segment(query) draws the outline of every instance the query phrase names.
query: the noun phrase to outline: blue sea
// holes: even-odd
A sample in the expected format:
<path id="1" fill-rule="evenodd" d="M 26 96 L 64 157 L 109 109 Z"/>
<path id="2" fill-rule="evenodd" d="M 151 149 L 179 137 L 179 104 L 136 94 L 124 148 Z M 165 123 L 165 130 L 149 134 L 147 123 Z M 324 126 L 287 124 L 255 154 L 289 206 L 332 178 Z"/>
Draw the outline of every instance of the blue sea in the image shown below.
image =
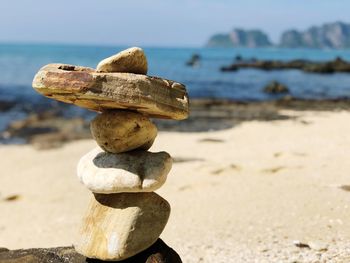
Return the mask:
<path id="1" fill-rule="evenodd" d="M 233 63 L 235 57 L 239 55 L 246 59 L 254 58 L 261 59 L 276 59 L 280 60 L 305 59 L 320 61 L 331 60 L 338 56 L 350 61 L 350 50 L 320 50 L 298 49 L 258 48 L 254 49 L 244 48 L 221 49 L 205 48 L 144 48 L 149 62 L 149 75 L 154 75 L 178 81 L 186 85 L 191 98 L 221 98 L 244 101 L 253 101 L 272 100 L 279 97 L 263 93 L 262 88 L 272 80 L 276 80 L 288 86 L 292 96 L 299 98 L 314 98 L 318 99 L 333 98 L 350 98 L 350 74 L 345 73 L 325 74 L 305 73 L 298 70 L 264 71 L 253 69 L 241 69 L 236 72 L 220 72 L 220 67 Z M 31 44 L 0 44 L 0 103 L 4 101 L 17 101 L 21 104 L 30 104 L 39 105 L 44 104 L 49 100 L 37 94 L 31 87 L 32 78 L 38 70 L 46 64 L 55 62 L 86 66 L 95 67 L 99 61 L 126 48 L 119 46 L 94 46 Z M 0 114 L 0 131 L 9 119 L 22 118 L 21 112 L 15 109 Z M 194 53 L 199 54 L 202 59 L 199 67 L 189 67 L 184 64 Z"/>

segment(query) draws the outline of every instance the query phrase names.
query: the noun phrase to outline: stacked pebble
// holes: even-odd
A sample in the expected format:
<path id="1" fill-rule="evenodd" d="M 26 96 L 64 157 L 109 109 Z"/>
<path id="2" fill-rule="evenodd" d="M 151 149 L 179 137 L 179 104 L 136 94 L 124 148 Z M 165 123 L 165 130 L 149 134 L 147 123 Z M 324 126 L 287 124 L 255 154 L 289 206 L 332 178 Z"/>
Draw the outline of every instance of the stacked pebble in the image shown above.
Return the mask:
<path id="1" fill-rule="evenodd" d="M 156 242 L 167 223 L 170 213 L 170 204 L 154 192 L 164 184 L 172 165 L 172 160 L 169 154 L 165 152 L 152 153 L 148 151 L 157 136 L 157 128 L 148 117 L 183 119 L 188 116 L 188 98 L 185 88 L 182 84 L 167 80 L 148 76 L 142 77 L 147 74 L 147 61 L 143 50 L 139 48 L 130 48 L 100 62 L 95 70 L 87 68 L 60 64 L 50 64 L 40 70 L 34 79 L 33 86 L 39 93 L 52 98 L 101 112 L 91 123 L 91 134 L 99 146 L 82 157 L 78 164 L 77 173 L 80 180 L 93 194 L 90 204 L 81 226 L 79 238 L 75 243 L 75 249 L 86 257 L 104 260 L 123 260 L 131 257 L 150 247 Z"/>

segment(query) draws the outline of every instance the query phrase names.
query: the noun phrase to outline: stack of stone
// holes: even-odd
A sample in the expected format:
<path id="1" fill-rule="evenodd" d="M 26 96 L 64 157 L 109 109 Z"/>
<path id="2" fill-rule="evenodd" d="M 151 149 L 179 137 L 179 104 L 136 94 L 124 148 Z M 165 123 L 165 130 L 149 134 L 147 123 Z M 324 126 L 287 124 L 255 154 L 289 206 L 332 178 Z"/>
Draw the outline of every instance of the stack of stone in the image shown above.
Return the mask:
<path id="1" fill-rule="evenodd" d="M 148 151 L 157 136 L 157 128 L 149 118 L 185 119 L 188 115 L 188 97 L 185 87 L 180 83 L 155 77 L 147 76 L 147 61 L 143 50 L 139 48 L 130 48 L 100 62 L 95 70 L 90 68 L 61 64 L 50 64 L 42 68 L 34 78 L 33 86 L 37 91 L 45 96 L 92 110 L 100 112 L 91 123 L 91 132 L 99 147 L 86 154 L 79 162 L 77 171 L 79 179 L 93 194 L 91 202 L 82 223 L 78 240 L 75 244 L 75 249 L 86 257 L 99 259 L 120 261 L 134 256 L 150 247 L 157 241 L 167 222 L 170 214 L 170 204 L 154 192 L 164 184 L 172 165 L 172 160 L 169 154 L 165 152 L 152 153 Z"/>

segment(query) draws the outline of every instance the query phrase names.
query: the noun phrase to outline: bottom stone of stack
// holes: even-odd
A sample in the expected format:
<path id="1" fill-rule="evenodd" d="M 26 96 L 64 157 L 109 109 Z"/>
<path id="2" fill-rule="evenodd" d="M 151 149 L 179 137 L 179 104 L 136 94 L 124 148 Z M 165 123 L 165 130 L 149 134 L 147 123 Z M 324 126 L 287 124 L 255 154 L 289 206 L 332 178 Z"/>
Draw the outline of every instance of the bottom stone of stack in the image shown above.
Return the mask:
<path id="1" fill-rule="evenodd" d="M 9 250 L 4 248 L 0 248 L 0 263 L 36 263 L 41 262 L 60 263 L 64 262 L 75 263 L 102 263 L 103 261 L 87 258 L 79 254 L 71 247 L 58 247 L 54 248 L 42 248 L 14 250 Z M 173 249 L 168 246 L 159 238 L 152 246 L 136 255 L 125 260 L 116 262 L 123 263 L 182 263 L 180 256 Z"/>
<path id="2" fill-rule="evenodd" d="M 120 261 L 129 258 L 152 246 L 157 240 L 164 228 L 168 220 L 170 213 L 170 206 L 168 202 L 154 192 L 149 193 L 129 193 L 107 194 L 94 194 L 82 223 L 80 230 L 79 237 L 74 246 L 77 252 L 89 258 L 113 261 L 111 260 Z"/>

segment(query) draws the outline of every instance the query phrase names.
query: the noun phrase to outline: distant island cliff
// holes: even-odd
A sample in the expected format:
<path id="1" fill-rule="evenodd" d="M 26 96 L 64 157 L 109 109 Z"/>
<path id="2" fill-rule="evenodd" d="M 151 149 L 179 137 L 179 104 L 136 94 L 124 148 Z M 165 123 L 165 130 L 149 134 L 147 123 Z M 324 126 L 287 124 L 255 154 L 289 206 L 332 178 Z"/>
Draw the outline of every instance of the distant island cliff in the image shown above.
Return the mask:
<path id="1" fill-rule="evenodd" d="M 288 30 L 282 33 L 279 44 L 272 44 L 267 34 L 260 30 L 252 30 L 234 29 L 230 32 L 226 34 L 217 34 L 211 37 L 206 45 L 209 47 L 264 47 L 273 46 L 289 48 L 326 48 L 339 49 L 350 48 L 350 24 L 339 22 L 334 22 L 321 25 L 322 26 L 313 26 L 304 31 L 299 31 L 294 29 Z"/>
<path id="2" fill-rule="evenodd" d="M 272 44 L 267 34 L 266 34 L 260 30 L 253 30 L 233 29 L 232 31 L 226 34 L 217 34 L 211 37 L 206 45 L 209 47 L 264 47 L 271 46 Z"/>
<path id="3" fill-rule="evenodd" d="M 321 26 L 314 26 L 310 28 L 305 31 L 300 32 L 296 30 L 289 30 L 284 32 L 281 37 L 280 46 L 283 47 L 296 48 L 300 47 L 321 48 L 334 48 L 338 49 L 350 47 L 350 25 L 342 22 L 335 22 L 333 23 L 328 23 Z"/>

